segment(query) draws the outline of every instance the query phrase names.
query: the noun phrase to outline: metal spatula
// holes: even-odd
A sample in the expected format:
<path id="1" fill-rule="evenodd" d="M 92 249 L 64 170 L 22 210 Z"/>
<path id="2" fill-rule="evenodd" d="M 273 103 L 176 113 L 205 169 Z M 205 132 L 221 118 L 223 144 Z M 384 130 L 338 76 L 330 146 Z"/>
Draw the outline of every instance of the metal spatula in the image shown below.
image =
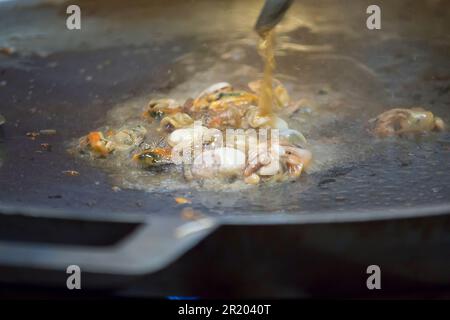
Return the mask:
<path id="1" fill-rule="evenodd" d="M 281 20 L 285 13 L 292 4 L 293 0 L 266 0 L 262 10 L 255 25 L 255 29 L 258 33 L 258 34 L 262 35 L 276 26 Z"/>

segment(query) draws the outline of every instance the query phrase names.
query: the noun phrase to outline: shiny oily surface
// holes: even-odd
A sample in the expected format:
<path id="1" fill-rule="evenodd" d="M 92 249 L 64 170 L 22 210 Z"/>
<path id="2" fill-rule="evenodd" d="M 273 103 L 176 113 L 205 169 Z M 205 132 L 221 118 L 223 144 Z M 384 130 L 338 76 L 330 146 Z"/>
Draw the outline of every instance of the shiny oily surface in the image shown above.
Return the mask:
<path id="1" fill-rule="evenodd" d="M 450 19 L 449 11 L 435 2 L 415 2 L 405 15 L 401 1 L 383 3 L 384 13 L 383 32 L 372 33 L 360 25 L 365 15 L 365 6 L 352 0 L 340 11 L 339 4 L 330 1 L 295 3 L 278 33 L 276 78 L 283 82 L 293 99 L 302 101 L 302 108 L 288 120 L 290 127 L 300 130 L 307 138 L 314 156 L 314 166 L 295 183 L 243 188 L 183 184 L 177 171 L 160 174 L 139 171 L 106 162 L 98 166 L 66 153 L 71 143 L 90 130 L 130 122 L 139 117 L 149 98 L 172 97 L 182 100 L 195 95 L 210 84 L 225 81 L 244 87 L 247 82 L 261 77 L 262 65 L 256 49 L 258 39 L 251 26 L 259 7 L 259 2 L 249 2 L 247 8 L 239 1 L 213 3 L 199 0 L 191 6 L 197 8 L 188 23 L 177 14 L 184 5 L 172 0 L 173 7 L 156 3 L 144 5 L 139 1 L 113 2 L 107 7 L 101 6 L 102 2 L 85 1 L 85 9 L 92 14 L 86 19 L 86 32 L 66 39 L 67 33 L 51 24 L 59 21 L 61 9 L 58 5 L 28 5 L 24 10 L 4 9 L 0 11 L 2 28 L 0 34 L 1 45 L 14 45 L 17 55 L 0 57 L 0 64 L 6 86 L 0 87 L 1 113 L 9 120 L 4 125 L 0 150 L 3 154 L 3 165 L 0 169 L 0 199 L 2 204 L 73 209 L 88 212 L 98 211 L 179 214 L 182 207 L 173 198 L 183 197 L 192 201 L 189 205 L 204 214 L 289 213 L 362 210 L 448 203 L 450 192 L 450 138 L 448 133 L 435 134 L 415 139 L 375 139 L 366 132 L 366 121 L 392 107 L 422 106 L 449 123 L 450 83 L 450 44 L 446 34 Z M 41 129 L 57 129 L 55 137 L 40 137 L 34 142 L 25 133 Z M 53 144 L 52 152 L 36 153 L 40 142 Z M 41 35 L 30 29 L 30 19 L 43 26 Z M 71 178 L 61 173 L 67 170 L 75 170 L 81 174 Z M 216 21 L 209 29 L 200 27 L 205 20 Z M 146 19 L 150 13 L 166 19 Z M 245 18 L 238 14 L 244 11 L 249 14 Z M 210 12 L 208 19 L 199 12 Z M 9 16 L 14 16 L 17 23 L 13 24 Z M 59 37 L 61 41 L 49 41 Z"/>

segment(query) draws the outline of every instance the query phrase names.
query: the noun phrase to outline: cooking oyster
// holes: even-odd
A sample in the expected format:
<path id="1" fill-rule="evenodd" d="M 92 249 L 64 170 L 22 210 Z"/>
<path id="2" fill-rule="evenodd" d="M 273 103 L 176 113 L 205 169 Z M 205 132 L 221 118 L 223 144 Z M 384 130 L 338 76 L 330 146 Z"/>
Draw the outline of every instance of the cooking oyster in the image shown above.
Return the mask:
<path id="1" fill-rule="evenodd" d="M 398 136 L 411 134 L 415 135 L 433 131 L 441 131 L 445 130 L 445 125 L 442 119 L 433 115 L 433 113 L 422 108 L 413 108 L 409 109 L 401 108 L 395 108 L 384 112 L 375 118 L 368 121 L 371 126 L 371 130 L 373 134 L 379 137 Z"/>

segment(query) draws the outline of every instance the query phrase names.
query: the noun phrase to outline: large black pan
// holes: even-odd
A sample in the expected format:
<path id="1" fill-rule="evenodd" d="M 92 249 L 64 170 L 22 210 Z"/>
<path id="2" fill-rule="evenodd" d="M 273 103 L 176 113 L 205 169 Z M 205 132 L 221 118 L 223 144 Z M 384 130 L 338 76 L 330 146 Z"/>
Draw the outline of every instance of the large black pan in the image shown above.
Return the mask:
<path id="1" fill-rule="evenodd" d="M 340 110 L 332 106 L 326 110 L 342 114 L 332 120 L 307 127 L 314 139 L 339 138 L 349 156 L 304 176 L 296 183 L 247 191 L 220 193 L 200 189 L 180 192 L 193 200 L 192 206 L 204 215 L 197 221 L 184 221 L 173 198 L 181 193 L 176 191 L 148 192 L 126 189 L 114 193 L 111 174 L 67 153 L 68 144 L 88 131 L 104 125 L 105 114 L 117 105 L 154 92 L 168 92 L 194 75 L 180 68 L 178 61 L 188 54 L 202 58 L 199 69 L 211 67 L 221 56 L 215 51 L 222 43 L 245 43 L 261 3 L 213 2 L 196 1 L 188 6 L 176 1 L 148 2 L 80 1 L 84 21 L 80 32 L 65 29 L 65 5 L 42 5 L 31 1 L 18 4 L 7 2 L 0 9 L 0 47 L 14 47 L 17 52 L 0 54 L 0 112 L 8 120 L 0 129 L 0 279 L 3 283 L 44 285 L 65 289 L 66 266 L 76 264 L 83 270 L 83 288 L 102 289 L 134 288 L 127 293 L 164 296 L 168 295 L 278 297 L 342 293 L 366 293 L 366 267 L 375 264 L 381 267 L 384 293 L 415 288 L 439 289 L 450 286 L 450 136 L 446 133 L 411 141 L 377 141 L 366 135 L 363 121 L 394 105 L 423 105 L 450 122 L 450 43 L 448 36 L 450 9 L 446 2 L 400 1 L 382 3 L 383 28 L 380 32 L 365 29 L 365 2 L 351 1 L 342 6 L 330 1 L 306 1 L 303 5 L 295 4 L 289 15 L 302 23 L 282 33 L 292 42 L 309 45 L 310 50 L 293 50 L 279 58 L 279 71 L 287 73 L 298 66 L 299 87 L 312 83 L 328 85 L 327 90 L 355 93 L 355 103 Z M 243 51 L 249 64 L 259 67 L 254 47 L 248 45 Z M 53 128 L 58 134 L 30 139 L 25 133 Z M 41 151 L 40 143 L 51 143 L 52 152 Z M 73 177 L 63 174 L 64 170 L 77 170 L 81 175 Z M 312 94 L 322 100 L 327 93 L 322 90 Z"/>

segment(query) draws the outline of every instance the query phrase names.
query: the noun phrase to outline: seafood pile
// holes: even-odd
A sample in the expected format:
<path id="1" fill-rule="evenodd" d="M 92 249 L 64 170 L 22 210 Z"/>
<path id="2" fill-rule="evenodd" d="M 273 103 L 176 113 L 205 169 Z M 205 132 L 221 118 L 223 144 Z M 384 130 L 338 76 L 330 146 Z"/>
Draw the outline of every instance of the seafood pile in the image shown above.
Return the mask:
<path id="1" fill-rule="evenodd" d="M 306 139 L 299 131 L 291 129 L 279 115 L 288 115 L 299 106 L 292 102 L 286 89 L 279 80 L 273 79 L 272 83 L 271 106 L 273 113 L 260 113 L 261 93 L 264 89 L 263 80 L 249 82 L 247 90 L 238 90 L 228 83 L 222 82 L 211 85 L 194 98 L 189 98 L 183 102 L 168 98 L 151 100 L 144 109 L 139 121 L 126 124 L 117 130 L 110 128 L 100 131 L 91 132 L 80 139 L 77 148 L 79 152 L 93 159 L 120 159 L 121 166 L 125 163 L 146 170 L 157 172 L 174 168 L 181 172 L 187 181 L 207 179 L 243 180 L 247 184 L 257 184 L 270 181 L 284 181 L 298 178 L 310 165 L 312 158 L 311 152 L 306 149 Z M 444 120 L 421 108 L 393 108 L 368 121 L 370 133 L 378 137 L 421 135 L 428 132 L 445 130 Z"/>
<path id="2" fill-rule="evenodd" d="M 306 140 L 300 132 L 289 128 L 287 122 L 275 114 L 261 114 L 258 105 L 262 85 L 261 81 L 250 82 L 248 90 L 238 90 L 228 83 L 224 82 L 217 83 L 204 90 L 194 99 L 190 98 L 181 103 L 173 99 L 161 99 L 151 100 L 143 112 L 140 122 L 131 127 L 123 127 L 118 130 L 111 130 L 91 132 L 79 140 L 78 151 L 93 158 L 120 157 L 146 170 L 176 167 L 181 168 L 186 180 L 207 179 L 219 178 L 228 180 L 232 178 L 242 179 L 246 184 L 256 184 L 266 181 L 281 181 L 298 178 L 311 162 L 312 154 L 305 148 Z M 278 80 L 273 79 L 272 107 L 274 111 L 292 108 L 292 103 L 286 89 Z M 155 144 L 155 135 L 159 136 Z"/>

